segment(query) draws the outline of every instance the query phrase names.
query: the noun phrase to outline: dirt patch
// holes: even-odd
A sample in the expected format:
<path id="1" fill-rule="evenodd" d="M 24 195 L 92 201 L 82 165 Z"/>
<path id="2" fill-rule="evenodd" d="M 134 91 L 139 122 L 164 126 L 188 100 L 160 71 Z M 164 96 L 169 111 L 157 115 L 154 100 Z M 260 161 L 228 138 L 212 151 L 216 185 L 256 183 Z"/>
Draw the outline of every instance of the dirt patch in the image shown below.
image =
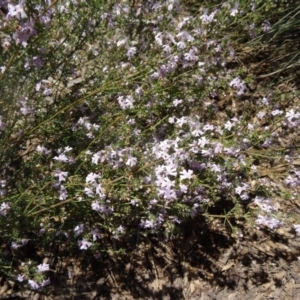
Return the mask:
<path id="1" fill-rule="evenodd" d="M 267 229 L 250 228 L 242 228 L 238 236 L 231 236 L 223 230 L 211 230 L 206 226 L 186 226 L 183 238 L 170 241 L 162 242 L 156 237 L 148 237 L 141 233 L 136 237 L 135 243 L 131 238 L 131 247 L 122 243 L 112 244 L 112 251 L 100 257 L 94 257 L 89 252 L 65 253 L 57 249 L 55 256 L 48 259 L 52 270 L 49 274 L 52 284 L 43 291 L 18 291 L 18 284 L 2 279 L 2 286 L 0 290 L 1 299 L 131 299 L 237 299 L 300 299 L 300 238 L 286 228 L 282 228 L 272 232 Z M 120 255 L 113 254 L 122 248 L 133 250 Z"/>

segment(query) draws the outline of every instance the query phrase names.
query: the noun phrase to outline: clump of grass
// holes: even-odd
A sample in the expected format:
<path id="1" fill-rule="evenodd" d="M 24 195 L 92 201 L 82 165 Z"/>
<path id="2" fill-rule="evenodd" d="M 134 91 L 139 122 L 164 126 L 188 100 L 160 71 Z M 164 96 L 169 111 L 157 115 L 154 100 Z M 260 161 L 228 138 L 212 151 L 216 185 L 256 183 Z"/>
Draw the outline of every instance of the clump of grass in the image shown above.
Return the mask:
<path id="1" fill-rule="evenodd" d="M 244 43 L 253 37 L 245 26 L 253 16 L 261 20 L 265 15 L 264 4 L 250 12 L 248 0 L 238 4 L 231 2 L 202 6 L 190 15 L 179 1 L 102 2 L 96 1 L 52 2 L 42 7 L 38 2 L 4 5 L 7 15 L 2 17 L 1 31 L 4 37 L 1 50 L 1 70 L 2 104 L 0 112 L 1 208 L 1 232 L 2 270 L 11 278 L 30 285 L 34 289 L 46 286 L 50 282 L 47 276 L 49 265 L 40 258 L 27 257 L 21 264 L 17 249 L 24 247 L 38 247 L 40 254 L 63 242 L 68 251 L 87 251 L 96 256 L 111 250 L 109 240 L 122 241 L 137 234 L 157 234 L 166 241 L 180 234 L 180 226 L 191 220 L 212 220 L 220 218 L 228 222 L 234 217 L 254 223 L 258 212 L 250 218 L 244 209 L 247 203 L 254 202 L 263 212 L 257 219 L 257 223 L 274 228 L 281 226 L 283 221 L 275 218 L 278 207 L 272 197 L 280 192 L 273 176 L 264 172 L 264 168 L 274 167 L 283 161 L 286 168 L 285 188 L 290 191 L 299 184 L 299 169 L 293 162 L 300 156 L 285 137 L 294 133 L 299 123 L 300 113 L 290 105 L 286 107 L 278 101 L 270 86 L 261 97 L 251 97 L 249 85 L 255 78 L 240 62 L 237 52 L 244 47 Z M 213 213 L 216 207 L 222 209 L 220 214 Z"/>

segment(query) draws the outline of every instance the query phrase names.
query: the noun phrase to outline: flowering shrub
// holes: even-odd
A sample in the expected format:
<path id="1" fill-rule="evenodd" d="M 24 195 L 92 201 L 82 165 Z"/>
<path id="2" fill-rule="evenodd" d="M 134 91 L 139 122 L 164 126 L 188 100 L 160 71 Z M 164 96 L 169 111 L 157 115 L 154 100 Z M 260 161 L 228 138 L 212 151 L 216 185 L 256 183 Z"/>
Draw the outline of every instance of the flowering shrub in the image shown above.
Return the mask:
<path id="1" fill-rule="evenodd" d="M 213 7 L 203 6 L 195 15 L 189 15 L 181 1 L 119 1 L 47 1 L 23 1 L 0 1 L 2 43 L 0 60 L 2 93 L 0 115 L 1 165 L 0 178 L 1 250 L 5 262 L 14 261 L 8 275 L 36 290 L 49 284 L 49 264 L 30 260 L 21 263 L 14 252 L 30 243 L 46 250 L 51 243 L 63 242 L 69 250 L 90 251 L 97 257 L 109 249 L 108 239 L 123 240 L 131 235 L 152 233 L 161 235 L 167 240 L 174 237 L 177 229 L 188 219 L 198 220 L 196 216 L 219 218 L 210 214 L 210 208 L 231 203 L 234 216 L 249 219 L 244 208 L 252 199 L 257 208 L 253 213 L 252 223 L 277 228 L 285 224 L 274 215 L 279 209 L 272 200 L 273 196 L 287 197 L 286 191 L 293 192 L 300 182 L 300 172 L 296 161 L 300 156 L 284 138 L 295 133 L 300 121 L 300 113 L 298 107 L 284 107 L 270 87 L 264 96 L 251 98 L 249 84 L 253 76 L 241 67 L 230 68 L 232 60 L 239 60 L 235 53 L 240 50 L 235 35 L 228 30 L 234 23 L 247 39 L 267 31 L 265 27 L 259 29 L 254 26 L 245 34 L 243 24 L 236 19 L 244 15 L 252 25 L 255 7 L 230 1 Z M 272 163 L 279 158 L 287 164 L 284 189 L 280 189 L 274 180 L 262 168 L 263 163 Z M 221 106 L 222 99 L 230 99 L 226 108 Z"/>

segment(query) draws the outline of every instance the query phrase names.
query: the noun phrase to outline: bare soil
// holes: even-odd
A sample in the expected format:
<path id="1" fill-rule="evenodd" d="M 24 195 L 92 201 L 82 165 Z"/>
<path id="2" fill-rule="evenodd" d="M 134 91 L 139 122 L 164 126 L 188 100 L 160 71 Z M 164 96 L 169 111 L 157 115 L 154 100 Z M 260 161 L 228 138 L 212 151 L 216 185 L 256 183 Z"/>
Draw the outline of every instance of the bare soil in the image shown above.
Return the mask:
<path id="1" fill-rule="evenodd" d="M 228 230 L 217 229 L 213 230 L 206 226 L 194 226 L 190 224 L 185 227 L 184 238 L 161 243 L 156 237 L 146 237 L 141 233 L 130 241 L 131 245 L 111 244 L 112 250 L 117 250 L 122 246 L 128 248 L 126 253 L 117 255 L 112 252 L 96 259 L 88 252 L 67 253 L 63 251 L 63 246 L 57 247 L 56 252 L 49 257 L 52 268 L 50 275 L 52 284 L 43 291 L 18 291 L 18 284 L 2 280 L 2 286 L 0 290 L 1 299 L 76 299 L 80 300 L 113 299 L 177 299 L 199 299 L 203 300 L 216 299 L 300 299 L 300 238 L 286 228 L 282 228 L 274 232 L 264 229 L 254 227 L 242 228 L 238 236 L 228 234 Z"/>

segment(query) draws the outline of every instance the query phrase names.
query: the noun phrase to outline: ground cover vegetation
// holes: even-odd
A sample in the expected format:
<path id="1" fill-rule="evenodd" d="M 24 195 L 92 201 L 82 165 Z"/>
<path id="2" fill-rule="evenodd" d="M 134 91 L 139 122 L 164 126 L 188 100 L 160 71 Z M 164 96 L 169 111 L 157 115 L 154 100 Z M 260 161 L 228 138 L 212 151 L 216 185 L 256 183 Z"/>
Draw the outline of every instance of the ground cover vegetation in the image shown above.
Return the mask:
<path id="1" fill-rule="evenodd" d="M 241 225 L 275 230 L 284 228 L 296 236 L 300 229 L 299 215 L 286 207 L 299 207 L 300 161 L 298 128 L 300 123 L 299 96 L 299 24 L 300 2 L 250 1 L 102 1 L 98 0 L 80 1 L 1 1 L 0 24 L 1 43 L 0 106 L 0 230 L 1 272 L 8 280 L 17 282 L 18 288 L 47 289 L 54 277 L 48 258 L 60 247 L 69 253 L 81 253 L 100 260 L 110 254 L 121 256 L 128 252 L 127 241 L 135 246 L 142 237 L 154 236 L 164 243 L 181 238 L 185 226 L 224 227 L 232 237 L 242 236 Z"/>

